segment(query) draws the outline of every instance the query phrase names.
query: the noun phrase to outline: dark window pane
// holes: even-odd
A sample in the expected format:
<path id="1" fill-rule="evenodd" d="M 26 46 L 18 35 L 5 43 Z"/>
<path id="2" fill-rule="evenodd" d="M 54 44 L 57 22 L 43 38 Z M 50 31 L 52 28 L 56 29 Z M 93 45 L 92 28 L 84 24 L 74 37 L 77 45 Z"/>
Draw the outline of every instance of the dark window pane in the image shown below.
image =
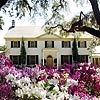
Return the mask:
<path id="1" fill-rule="evenodd" d="M 54 48 L 54 41 L 45 41 L 45 48 Z"/>
<path id="2" fill-rule="evenodd" d="M 78 41 L 78 47 L 82 48 L 86 48 L 87 46 L 86 42 L 87 43 L 86 41 Z"/>
<path id="3" fill-rule="evenodd" d="M 31 48 L 37 48 L 37 41 L 28 41 L 28 47 Z"/>
<path id="4" fill-rule="evenodd" d="M 80 62 L 88 62 L 88 55 L 80 55 Z"/>
<path id="5" fill-rule="evenodd" d="M 20 48 L 20 41 L 11 41 L 11 48 Z"/>
<path id="6" fill-rule="evenodd" d="M 70 64 L 72 64 L 72 55 L 61 55 L 61 64 L 65 63 Z"/>
<path id="7" fill-rule="evenodd" d="M 19 56 L 15 55 L 17 56 L 13 55 L 15 56 L 11 55 L 10 56 L 10 57 L 13 62 L 13 64 L 19 65 Z"/>
<path id="8" fill-rule="evenodd" d="M 27 65 L 31 65 L 38 64 L 38 55 L 28 55 L 27 58 Z"/>

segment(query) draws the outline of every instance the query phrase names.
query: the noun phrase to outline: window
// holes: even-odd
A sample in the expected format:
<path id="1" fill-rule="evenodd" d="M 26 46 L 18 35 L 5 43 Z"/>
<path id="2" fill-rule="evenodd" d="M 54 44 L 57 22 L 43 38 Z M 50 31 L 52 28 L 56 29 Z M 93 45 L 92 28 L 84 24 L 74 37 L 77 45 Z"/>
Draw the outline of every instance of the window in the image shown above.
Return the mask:
<path id="1" fill-rule="evenodd" d="M 13 64 L 20 65 L 21 64 L 20 60 L 20 56 L 18 55 L 10 55 L 10 58 L 13 62 Z"/>
<path id="2" fill-rule="evenodd" d="M 86 45 L 86 41 L 78 41 L 78 47 L 81 48 L 86 48 L 87 46 Z"/>
<path id="3" fill-rule="evenodd" d="M 79 55 L 80 61 L 81 62 L 88 62 L 88 55 Z"/>
<path id="4" fill-rule="evenodd" d="M 95 64 L 100 66 L 100 58 L 92 58 L 92 62 Z"/>
<path id="5" fill-rule="evenodd" d="M 54 41 L 45 41 L 45 48 L 54 48 Z"/>
<path id="6" fill-rule="evenodd" d="M 31 65 L 38 64 L 38 55 L 27 55 L 27 65 Z"/>
<path id="7" fill-rule="evenodd" d="M 61 55 L 61 64 L 65 63 L 70 64 L 72 64 L 72 55 Z"/>
<path id="8" fill-rule="evenodd" d="M 28 47 L 31 48 L 37 48 L 37 41 L 28 41 Z"/>
<path id="9" fill-rule="evenodd" d="M 20 41 L 11 41 L 11 48 L 20 48 Z"/>
<path id="10" fill-rule="evenodd" d="M 70 41 L 62 41 L 62 48 L 70 48 L 71 46 Z"/>

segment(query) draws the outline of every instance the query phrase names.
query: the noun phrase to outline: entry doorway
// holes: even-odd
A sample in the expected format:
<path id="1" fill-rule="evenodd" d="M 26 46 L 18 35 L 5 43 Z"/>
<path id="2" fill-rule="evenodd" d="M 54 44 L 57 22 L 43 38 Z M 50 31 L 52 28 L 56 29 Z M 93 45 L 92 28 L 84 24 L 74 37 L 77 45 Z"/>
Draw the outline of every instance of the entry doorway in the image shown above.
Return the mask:
<path id="1" fill-rule="evenodd" d="M 47 65 L 48 67 L 53 66 L 53 57 L 50 55 L 48 55 L 47 58 Z"/>

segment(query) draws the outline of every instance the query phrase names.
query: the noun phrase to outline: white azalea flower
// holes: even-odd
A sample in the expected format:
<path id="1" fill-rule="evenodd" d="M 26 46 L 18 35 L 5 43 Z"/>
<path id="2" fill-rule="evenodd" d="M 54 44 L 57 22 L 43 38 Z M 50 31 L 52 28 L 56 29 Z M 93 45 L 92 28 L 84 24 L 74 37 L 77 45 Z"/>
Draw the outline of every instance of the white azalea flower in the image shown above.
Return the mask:
<path id="1" fill-rule="evenodd" d="M 49 93 L 49 95 L 48 95 L 50 99 L 51 100 L 56 100 L 57 96 L 56 94 Z"/>
<path id="2" fill-rule="evenodd" d="M 78 96 L 74 95 L 73 98 L 73 100 L 80 100 L 80 97 L 77 95 Z"/>
<path id="3" fill-rule="evenodd" d="M 23 97 L 23 93 L 22 89 L 18 88 L 15 92 L 16 96 L 24 98 Z"/>
<path id="4" fill-rule="evenodd" d="M 23 77 L 20 79 L 21 83 L 27 83 L 27 84 L 31 82 L 30 78 L 28 77 Z"/>
<path id="5" fill-rule="evenodd" d="M 6 75 L 6 77 L 5 77 L 8 83 L 9 80 L 10 81 L 16 80 L 16 76 L 12 74 L 8 73 L 10 74 Z"/>
<path id="6" fill-rule="evenodd" d="M 64 100 L 64 93 L 62 92 L 60 92 L 57 98 L 57 100 Z"/>
<path id="7" fill-rule="evenodd" d="M 58 92 L 59 92 L 59 88 L 57 84 L 56 84 L 54 88 L 52 89 L 54 90 Z"/>
<path id="8" fill-rule="evenodd" d="M 55 85 L 59 83 L 58 79 L 54 78 L 47 81 L 50 82 L 48 83 Z"/>
<path id="9" fill-rule="evenodd" d="M 60 77 L 58 73 L 54 73 L 54 77 L 60 78 Z"/>
<path id="10" fill-rule="evenodd" d="M 78 85 L 78 81 L 71 79 L 67 79 L 67 82 L 68 86 L 72 84 L 74 85 Z"/>

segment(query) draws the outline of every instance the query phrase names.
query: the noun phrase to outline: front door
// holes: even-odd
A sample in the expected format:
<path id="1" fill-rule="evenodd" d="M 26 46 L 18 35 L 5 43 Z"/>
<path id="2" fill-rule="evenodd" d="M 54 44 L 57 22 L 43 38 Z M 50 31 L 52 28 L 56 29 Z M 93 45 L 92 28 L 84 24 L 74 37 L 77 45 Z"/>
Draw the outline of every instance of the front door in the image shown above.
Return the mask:
<path id="1" fill-rule="evenodd" d="M 48 67 L 53 66 L 53 58 L 50 54 L 48 57 L 47 55 L 47 65 Z"/>

